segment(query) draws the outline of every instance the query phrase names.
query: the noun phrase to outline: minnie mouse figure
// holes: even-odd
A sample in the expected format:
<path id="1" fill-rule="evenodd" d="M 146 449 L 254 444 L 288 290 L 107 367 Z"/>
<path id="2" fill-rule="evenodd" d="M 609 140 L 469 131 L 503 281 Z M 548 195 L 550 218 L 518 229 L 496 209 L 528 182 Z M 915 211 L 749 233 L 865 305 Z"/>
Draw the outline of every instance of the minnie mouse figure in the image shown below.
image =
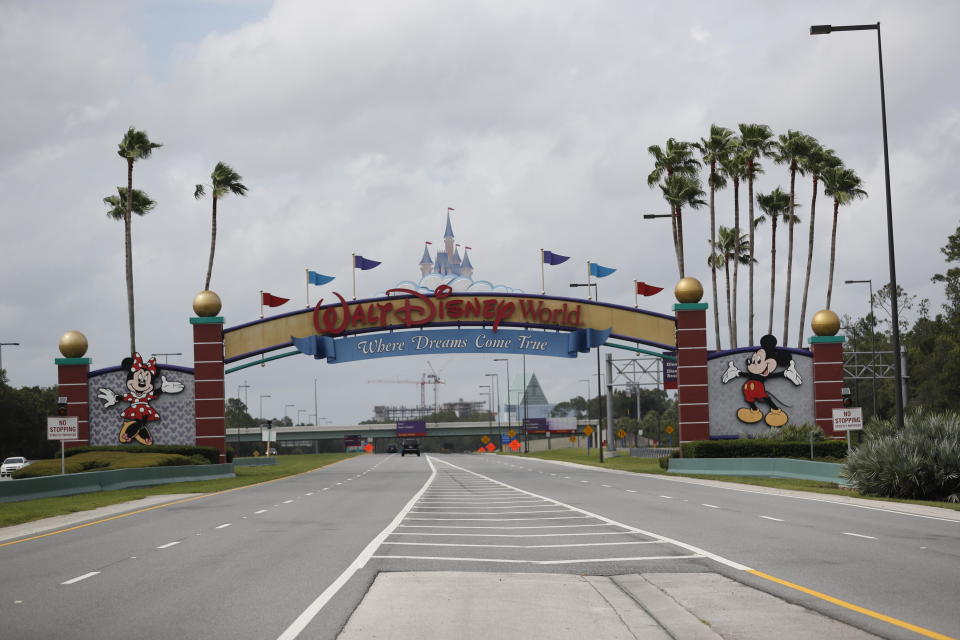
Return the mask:
<path id="1" fill-rule="evenodd" d="M 781 427 L 788 423 L 789 417 L 778 405 L 773 395 L 768 392 L 765 386 L 765 380 L 777 377 L 784 377 L 799 387 L 802 380 L 789 353 L 777 349 L 777 339 L 771 335 L 764 335 L 760 341 L 760 347 L 746 362 L 746 372 L 738 370 L 731 359 L 721 378 L 722 383 L 726 383 L 737 377 L 747 377 L 742 389 L 743 395 L 748 407 L 740 408 L 737 412 L 738 419 L 744 423 L 753 424 L 763 419 L 769 427 Z M 756 402 L 764 402 L 771 408 L 766 417 L 757 406 Z M 782 371 L 774 371 L 779 367 L 788 367 Z"/>
<path id="2" fill-rule="evenodd" d="M 160 415 L 149 403 L 159 397 L 161 393 L 180 393 L 185 386 L 179 382 L 166 380 L 165 376 L 160 377 L 161 384 L 158 388 L 153 385 L 158 369 L 154 357 L 145 363 L 139 353 L 134 353 L 132 358 L 124 358 L 120 368 L 126 371 L 126 386 L 128 391 L 122 395 L 122 400 L 131 404 L 121 415 L 124 421 L 118 436 L 119 442 L 125 444 L 135 440 L 144 445 L 153 445 L 153 439 L 147 427 L 148 423 L 160 420 Z M 105 409 L 117 403 L 117 394 L 110 389 L 100 388 L 97 397 L 104 401 Z"/>

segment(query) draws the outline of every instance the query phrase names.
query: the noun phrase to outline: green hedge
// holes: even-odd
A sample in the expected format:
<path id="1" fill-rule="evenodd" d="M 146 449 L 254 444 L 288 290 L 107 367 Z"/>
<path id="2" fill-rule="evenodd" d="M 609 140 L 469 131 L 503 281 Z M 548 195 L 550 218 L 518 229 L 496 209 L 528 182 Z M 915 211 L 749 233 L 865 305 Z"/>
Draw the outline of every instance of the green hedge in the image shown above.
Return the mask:
<path id="1" fill-rule="evenodd" d="M 152 452 L 142 455 L 130 455 L 130 452 L 116 451 L 91 451 L 70 457 L 65 462 L 65 472 L 69 474 L 96 471 L 103 471 L 119 469 L 167 466 L 202 465 L 209 464 L 206 457 L 197 455 L 189 457 L 177 454 Z M 12 477 L 16 479 L 60 475 L 61 471 L 61 460 L 57 458 L 37 461 L 15 472 Z"/>
<path id="2" fill-rule="evenodd" d="M 809 458 L 811 449 L 809 442 L 787 442 L 775 440 L 761 440 L 741 438 L 726 440 L 711 440 L 690 442 L 682 444 L 682 458 L 735 458 L 758 457 L 783 458 Z M 839 440 L 814 441 L 813 454 L 814 458 L 835 458 L 842 459 L 846 457 L 846 442 Z"/>
<path id="3" fill-rule="evenodd" d="M 188 457 L 199 455 L 204 457 L 210 464 L 219 464 L 219 452 L 217 448 L 185 445 L 108 445 L 106 446 L 83 446 L 65 449 L 65 456 L 69 457 L 82 453 L 104 451 L 120 451 L 129 453 L 176 454 Z"/>

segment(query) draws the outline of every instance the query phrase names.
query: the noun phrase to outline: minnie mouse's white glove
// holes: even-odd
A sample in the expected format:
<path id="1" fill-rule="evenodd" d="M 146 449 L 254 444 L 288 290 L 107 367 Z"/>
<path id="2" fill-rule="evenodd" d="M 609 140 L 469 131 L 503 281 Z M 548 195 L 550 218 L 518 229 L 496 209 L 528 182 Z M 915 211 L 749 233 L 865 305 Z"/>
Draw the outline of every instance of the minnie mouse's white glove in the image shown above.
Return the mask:
<path id="1" fill-rule="evenodd" d="M 182 391 L 184 387 L 182 383 L 175 381 L 167 381 L 164 375 L 160 378 L 162 383 L 160 388 L 162 392 L 167 393 L 177 393 Z"/>
<path id="2" fill-rule="evenodd" d="M 721 380 L 724 384 L 735 378 L 739 376 L 740 372 L 734 365 L 733 361 L 728 361 L 728 367 L 722 375 Z"/>
<path id="3" fill-rule="evenodd" d="M 114 405 L 117 401 L 117 397 L 114 391 L 106 388 L 100 388 L 97 396 L 99 399 L 104 401 L 104 409 Z"/>
<path id="4" fill-rule="evenodd" d="M 802 383 L 802 379 L 798 372 L 795 368 L 795 364 L 793 360 L 791 360 L 788 368 L 784 372 L 784 377 L 786 378 L 794 384 L 798 386 Z"/>

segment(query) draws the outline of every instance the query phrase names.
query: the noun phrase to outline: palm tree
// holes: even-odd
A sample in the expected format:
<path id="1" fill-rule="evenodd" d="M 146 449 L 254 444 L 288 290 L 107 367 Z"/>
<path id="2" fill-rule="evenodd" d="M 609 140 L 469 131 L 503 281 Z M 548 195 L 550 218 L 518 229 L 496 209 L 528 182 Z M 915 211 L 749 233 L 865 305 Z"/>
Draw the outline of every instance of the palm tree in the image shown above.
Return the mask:
<path id="1" fill-rule="evenodd" d="M 662 180 L 669 178 L 675 174 L 691 176 L 696 176 L 700 166 L 699 162 L 693 156 L 692 149 L 690 143 L 669 138 L 663 149 L 658 145 L 651 145 L 647 150 L 655 159 L 654 168 L 648 176 L 647 181 L 651 188 Z M 671 217 L 673 238 L 680 274 L 684 271 L 681 259 L 682 249 L 678 227 L 678 218 L 671 207 Z"/>
<path id="2" fill-rule="evenodd" d="M 133 192 L 133 166 L 136 161 L 149 158 L 152 154 L 153 149 L 163 146 L 149 140 L 147 132 L 136 130 L 131 125 L 118 146 L 118 155 L 125 159 L 127 163 L 127 193 Z M 125 231 L 125 265 L 130 343 L 130 353 L 136 352 L 135 340 L 135 322 L 131 227 L 132 207 L 136 198 L 135 192 L 134 197 L 129 199 L 125 199 L 126 207 L 123 216 Z"/>
<path id="3" fill-rule="evenodd" d="M 781 134 L 777 140 L 773 157 L 776 163 L 788 165 L 790 173 L 789 211 L 784 217 L 784 222 L 788 224 L 788 248 L 786 282 L 784 310 L 784 329 L 781 337 L 783 344 L 787 344 L 788 339 L 792 283 L 792 273 L 794 246 L 794 225 L 800 220 L 795 214 L 795 179 L 797 174 L 804 175 L 806 170 L 802 162 L 811 152 L 816 143 L 811 137 L 798 131 L 789 130 L 787 134 Z"/>
<path id="4" fill-rule="evenodd" d="M 773 148 L 773 132 L 767 125 L 759 124 L 740 124 L 739 127 L 742 146 L 745 152 L 746 176 L 748 181 L 749 215 L 749 225 L 751 260 L 749 264 L 748 333 L 749 344 L 754 345 L 754 265 L 756 261 L 753 254 L 755 244 L 754 235 L 754 181 L 757 175 L 762 172 L 759 162 L 760 158 L 771 155 Z"/>
<path id="5" fill-rule="evenodd" d="M 709 165 L 710 169 L 708 180 L 710 191 L 710 246 L 714 247 L 716 243 L 715 198 L 716 190 L 724 188 L 727 182 L 726 177 L 721 173 L 717 171 L 718 164 L 730 156 L 734 151 L 736 144 L 733 132 L 729 129 L 711 124 L 709 139 L 701 138 L 699 142 L 692 145 L 701 153 L 704 163 Z M 715 260 L 709 259 L 712 284 L 716 349 L 721 349 L 717 277 L 717 265 Z"/>
<path id="6" fill-rule="evenodd" d="M 867 197 L 867 192 L 862 189 L 862 181 L 851 168 L 839 167 L 830 167 L 824 170 L 822 176 L 824 187 L 825 195 L 834 199 L 833 219 L 831 238 L 831 247 L 826 304 L 826 308 L 830 309 L 832 295 L 833 277 L 835 261 L 835 249 L 837 224 L 839 207 L 850 203 L 855 199 Z"/>
<path id="7" fill-rule="evenodd" d="M 660 187 L 664 198 L 671 207 L 676 226 L 677 257 L 680 277 L 685 277 L 685 267 L 682 218 L 682 208 L 687 206 L 695 209 L 706 204 L 702 198 L 705 194 L 697 177 L 676 173 L 665 179 Z"/>
<path id="8" fill-rule="evenodd" d="M 813 255 L 816 205 L 818 190 L 818 184 L 825 169 L 832 167 L 841 167 L 842 163 L 833 150 L 822 147 L 817 141 L 811 138 L 814 146 L 806 156 L 800 159 L 801 164 L 812 179 L 812 195 L 808 237 L 807 260 L 799 326 L 799 332 L 797 346 L 802 348 L 805 328 L 805 321 Z M 786 335 L 783 341 L 786 345 Z"/>
<path id="9" fill-rule="evenodd" d="M 771 221 L 771 277 L 770 300 L 769 318 L 767 334 L 773 334 L 773 321 L 775 301 L 776 279 L 776 250 L 777 226 L 780 218 L 789 214 L 790 206 L 790 196 L 778 187 L 766 195 L 758 192 L 757 201 L 759 207 Z M 766 220 L 764 216 L 757 217 L 758 221 Z"/>
<path id="10" fill-rule="evenodd" d="M 223 162 L 218 162 L 211 175 L 212 217 L 211 244 L 207 273 L 203 290 L 209 290 L 215 251 L 217 231 L 217 201 L 230 193 L 242 196 L 246 195 L 247 187 L 241 183 L 242 177 L 233 170 L 230 166 Z M 203 184 L 196 184 L 194 196 L 197 200 L 205 195 L 205 188 Z"/>
<path id="11" fill-rule="evenodd" d="M 734 225 L 733 229 L 735 237 L 740 237 L 740 222 L 739 189 L 741 182 L 746 176 L 746 162 L 744 153 L 738 137 L 733 140 L 734 147 L 731 155 L 721 159 L 719 162 L 723 176 L 731 181 L 733 185 L 734 205 Z M 738 282 L 739 264 L 745 264 L 734 260 L 732 295 L 732 318 L 730 338 L 731 347 L 735 349 L 738 345 Z"/>
<path id="12" fill-rule="evenodd" d="M 720 225 L 717 239 L 711 243 L 712 250 L 708 262 L 711 267 L 724 268 L 726 289 L 727 321 L 732 336 L 735 320 L 733 313 L 731 301 L 731 291 L 730 264 L 733 263 L 734 267 L 739 264 L 748 264 L 750 259 L 747 236 L 743 235 L 738 238 L 734 229 Z"/>

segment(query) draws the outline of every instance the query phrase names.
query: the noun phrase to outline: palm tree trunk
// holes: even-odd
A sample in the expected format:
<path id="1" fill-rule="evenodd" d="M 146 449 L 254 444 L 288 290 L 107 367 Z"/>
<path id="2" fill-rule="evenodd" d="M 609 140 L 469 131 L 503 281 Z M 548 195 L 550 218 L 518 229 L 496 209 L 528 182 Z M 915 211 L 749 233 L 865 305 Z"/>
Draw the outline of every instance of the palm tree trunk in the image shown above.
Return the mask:
<path id="1" fill-rule="evenodd" d="M 835 198 L 834 203 L 833 222 L 831 236 L 831 245 L 829 269 L 826 303 L 826 309 L 831 309 L 832 290 L 835 261 L 835 253 L 836 235 L 839 206 L 839 200 Z"/>
<path id="2" fill-rule="evenodd" d="M 681 207 L 676 208 L 677 229 L 678 235 L 678 254 L 681 278 L 685 278 L 685 265 L 683 241 L 682 212 Z"/>
<path id="3" fill-rule="evenodd" d="M 724 267 L 724 271 L 726 283 L 726 301 L 727 309 L 728 323 L 732 323 L 731 308 L 731 285 L 730 281 L 729 258 L 725 256 Z"/>
<path id="4" fill-rule="evenodd" d="M 711 276 L 713 296 L 713 304 L 716 345 L 717 350 L 721 349 L 717 278 L 717 270 L 715 261 L 712 258 L 710 262 L 711 270 Z M 716 163 L 711 161 L 710 183 L 710 242 L 711 254 L 716 253 L 715 207 L 715 191 L 714 180 Z"/>
<path id="5" fill-rule="evenodd" d="M 749 215 L 748 221 L 749 229 L 749 255 L 750 261 L 748 266 L 749 270 L 748 313 L 748 335 L 749 345 L 755 345 L 754 336 L 754 253 L 755 249 L 754 226 L 754 200 L 752 166 L 752 160 L 750 164 L 748 179 Z"/>
<path id="6" fill-rule="evenodd" d="M 126 284 L 128 303 L 128 318 L 131 355 L 136 352 L 135 335 L 134 293 L 133 278 L 132 251 L 132 235 L 131 231 L 132 221 L 133 190 L 132 185 L 133 159 L 127 158 L 127 194 L 126 209 L 124 217 L 125 261 Z"/>
<path id="7" fill-rule="evenodd" d="M 209 291 L 214 259 L 217 231 L 217 199 L 216 195 L 212 195 L 212 219 L 211 244 L 209 260 L 204 289 Z"/>
<path id="8" fill-rule="evenodd" d="M 818 177 L 815 172 L 812 179 L 813 188 L 808 237 L 808 245 L 807 260 L 803 293 L 799 323 L 798 348 L 803 348 L 803 337 L 807 305 L 811 271 L 814 242 L 815 216 L 815 208 L 817 199 Z"/>
<path id="9" fill-rule="evenodd" d="M 776 284 L 776 249 L 777 215 L 771 215 L 772 221 L 771 232 L 772 230 L 771 259 L 771 285 L 769 317 L 767 334 L 772 334 L 772 329 L 774 313 Z"/>
<path id="10" fill-rule="evenodd" d="M 671 219 L 673 240 L 678 269 L 679 277 L 684 278 L 684 271 L 680 253 L 680 247 L 678 239 L 678 227 L 677 216 L 675 208 L 671 206 Z"/>
<path id="11" fill-rule="evenodd" d="M 738 348 L 738 285 L 739 257 L 740 226 L 739 203 L 739 189 L 740 183 L 738 178 L 733 178 L 734 208 L 734 243 L 739 247 L 735 252 L 734 263 L 732 307 L 731 348 Z"/>
<path id="12" fill-rule="evenodd" d="M 785 302 L 784 315 L 784 328 L 781 337 L 784 345 L 788 345 L 789 318 L 790 312 L 792 277 L 792 268 L 794 244 L 794 205 L 795 188 L 796 160 L 791 164 L 790 191 L 790 201 L 788 227 L 788 256 L 786 280 Z"/>

